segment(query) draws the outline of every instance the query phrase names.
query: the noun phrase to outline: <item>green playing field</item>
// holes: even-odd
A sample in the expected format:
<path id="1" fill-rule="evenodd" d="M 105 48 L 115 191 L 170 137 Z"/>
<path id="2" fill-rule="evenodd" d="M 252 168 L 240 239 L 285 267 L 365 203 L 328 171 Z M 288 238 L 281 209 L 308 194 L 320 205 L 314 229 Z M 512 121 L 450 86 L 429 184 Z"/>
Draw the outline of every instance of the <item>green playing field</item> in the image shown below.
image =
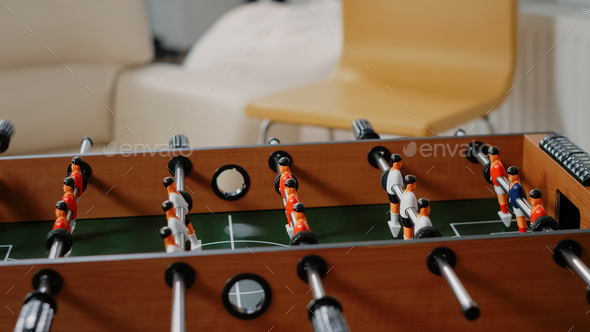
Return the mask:
<path id="1" fill-rule="evenodd" d="M 261 246 L 288 246 L 289 238 L 285 229 L 286 219 L 284 210 L 197 214 L 190 215 L 197 235 L 203 242 L 203 250 L 212 249 L 256 247 Z M 78 219 L 73 235 L 74 243 L 71 255 L 76 256 L 131 253 L 164 252 L 164 246 L 159 234 L 159 229 L 167 224 L 164 215 L 159 216 L 100 219 Z M 306 212 L 309 225 L 320 243 L 349 242 L 393 239 L 387 223 L 389 205 L 375 205 L 320 208 L 309 208 Z M 498 207 L 496 198 L 475 200 L 433 202 L 430 216 L 434 226 L 446 237 L 516 232 L 517 228 L 514 220 L 509 228 L 505 227 L 497 215 Z M 4 260 L 47 257 L 47 251 L 44 244 L 47 232 L 51 229 L 53 221 L 0 224 L 0 258 Z"/>

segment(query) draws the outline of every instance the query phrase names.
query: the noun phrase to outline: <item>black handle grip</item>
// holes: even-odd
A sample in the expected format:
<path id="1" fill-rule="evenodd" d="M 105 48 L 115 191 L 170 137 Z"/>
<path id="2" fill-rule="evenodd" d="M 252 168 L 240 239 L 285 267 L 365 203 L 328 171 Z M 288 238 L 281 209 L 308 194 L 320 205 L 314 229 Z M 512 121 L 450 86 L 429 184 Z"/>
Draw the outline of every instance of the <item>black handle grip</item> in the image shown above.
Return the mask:
<path id="1" fill-rule="evenodd" d="M 10 121 L 4 119 L 0 120 L 0 154 L 8 149 L 11 138 L 14 133 L 14 126 Z"/>
<path id="2" fill-rule="evenodd" d="M 169 144 L 169 148 L 172 149 L 179 149 L 190 148 L 189 140 L 188 139 L 185 135 L 181 134 L 176 134 L 170 138 Z"/>
<path id="3" fill-rule="evenodd" d="M 358 119 L 353 121 L 352 126 L 355 136 L 357 140 L 372 139 L 380 139 L 380 137 L 374 130 L 372 126 L 367 119 Z"/>

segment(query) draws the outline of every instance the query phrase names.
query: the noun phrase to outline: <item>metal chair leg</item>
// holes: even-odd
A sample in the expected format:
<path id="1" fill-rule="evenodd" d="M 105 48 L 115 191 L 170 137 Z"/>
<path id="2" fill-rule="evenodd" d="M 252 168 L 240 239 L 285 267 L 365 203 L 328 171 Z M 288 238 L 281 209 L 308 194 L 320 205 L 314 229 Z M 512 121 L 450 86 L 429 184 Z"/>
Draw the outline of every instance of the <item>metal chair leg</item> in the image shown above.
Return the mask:
<path id="1" fill-rule="evenodd" d="M 335 129 L 333 128 L 328 128 L 329 132 L 329 141 L 335 141 Z"/>
<path id="2" fill-rule="evenodd" d="M 272 122 L 269 118 L 262 120 L 259 129 L 257 144 L 262 145 L 266 144 L 266 138 L 268 130 Z"/>
<path id="3" fill-rule="evenodd" d="M 494 130 L 490 121 L 488 115 L 485 115 L 483 118 L 485 121 L 490 131 L 490 134 L 494 134 Z"/>

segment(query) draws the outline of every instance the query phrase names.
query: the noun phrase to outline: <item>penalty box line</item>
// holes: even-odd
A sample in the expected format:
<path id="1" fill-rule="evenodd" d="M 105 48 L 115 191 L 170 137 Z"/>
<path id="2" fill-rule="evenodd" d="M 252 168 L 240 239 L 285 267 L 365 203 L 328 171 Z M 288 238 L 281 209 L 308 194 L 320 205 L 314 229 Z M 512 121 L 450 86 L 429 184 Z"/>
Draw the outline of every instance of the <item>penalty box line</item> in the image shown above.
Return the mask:
<path id="1" fill-rule="evenodd" d="M 461 236 L 455 226 L 467 225 L 474 224 L 496 223 L 503 223 L 503 221 L 499 220 L 491 220 L 487 221 L 480 221 L 468 222 L 464 222 L 450 223 L 450 225 L 453 230 L 455 234 L 455 237 L 461 237 Z M 492 235 L 496 234 L 498 233 L 489 233 Z M 516 221 L 516 219 L 512 219 L 512 221 Z"/>
<path id="2" fill-rule="evenodd" d="M 8 261 L 10 259 L 9 256 L 13 247 L 13 245 L 0 245 L 0 247 L 7 247 L 8 249 L 4 259 L 4 261 Z"/>

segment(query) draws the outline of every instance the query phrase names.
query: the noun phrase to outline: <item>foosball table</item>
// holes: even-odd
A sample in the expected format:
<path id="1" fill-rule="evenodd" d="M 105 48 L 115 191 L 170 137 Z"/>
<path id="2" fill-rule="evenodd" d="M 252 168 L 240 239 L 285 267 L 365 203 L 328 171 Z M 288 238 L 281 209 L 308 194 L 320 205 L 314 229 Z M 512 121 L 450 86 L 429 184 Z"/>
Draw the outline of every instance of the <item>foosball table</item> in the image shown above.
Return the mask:
<path id="1" fill-rule="evenodd" d="M 297 330 L 342 331 L 590 331 L 590 275 L 587 250 L 590 246 L 590 194 L 586 173 L 587 155 L 563 137 L 552 133 L 389 139 L 380 139 L 366 122 L 356 121 L 357 141 L 304 144 L 281 144 L 276 138 L 267 145 L 192 150 L 182 136 L 175 136 L 170 149 L 156 152 L 130 151 L 111 153 L 86 153 L 89 141 L 85 139 L 79 155 L 0 157 L 0 257 L 0 283 L 5 291 L 0 321 L 1 331 L 131 331 L 293 331 Z M 219 179 L 227 171 L 240 173 L 242 181 L 236 190 L 222 189 Z"/>

